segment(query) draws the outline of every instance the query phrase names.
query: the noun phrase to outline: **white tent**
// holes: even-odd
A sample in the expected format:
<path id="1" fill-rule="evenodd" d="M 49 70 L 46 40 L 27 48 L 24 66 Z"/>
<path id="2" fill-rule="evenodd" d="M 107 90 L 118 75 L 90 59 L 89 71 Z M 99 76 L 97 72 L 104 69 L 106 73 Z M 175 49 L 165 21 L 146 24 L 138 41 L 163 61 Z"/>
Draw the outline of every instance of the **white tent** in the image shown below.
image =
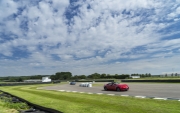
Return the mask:
<path id="1" fill-rule="evenodd" d="M 42 77 L 42 82 L 51 82 L 51 78 L 50 80 L 49 77 Z"/>

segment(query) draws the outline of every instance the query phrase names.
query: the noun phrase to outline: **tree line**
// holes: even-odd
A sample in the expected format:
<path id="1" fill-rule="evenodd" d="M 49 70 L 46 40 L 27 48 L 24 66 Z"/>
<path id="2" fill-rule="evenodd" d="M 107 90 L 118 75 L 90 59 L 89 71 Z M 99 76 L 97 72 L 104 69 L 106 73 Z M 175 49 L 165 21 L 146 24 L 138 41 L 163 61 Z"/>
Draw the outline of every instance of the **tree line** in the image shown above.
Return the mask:
<path id="1" fill-rule="evenodd" d="M 112 75 L 103 73 L 104 74 L 95 73 L 87 76 L 85 75 L 76 75 L 71 78 L 74 79 L 123 79 L 128 78 L 131 76 L 127 74 L 124 74 L 120 75 L 116 74 Z"/>
<path id="2" fill-rule="evenodd" d="M 42 79 L 42 77 L 49 77 L 53 80 L 70 80 L 85 79 L 126 79 L 131 77 L 132 76 L 148 77 L 152 76 L 151 75 L 150 73 L 142 74 L 130 74 L 132 75 L 126 74 L 120 74 L 122 75 L 116 74 L 108 74 L 102 73 L 104 74 L 95 73 L 88 75 L 74 75 L 73 77 L 71 72 L 56 72 L 55 74 L 51 75 L 39 75 L 23 76 L 12 76 L 4 77 L 0 77 L 0 81 L 11 82 L 23 82 L 24 80 L 35 79 Z"/>
<path id="3" fill-rule="evenodd" d="M 146 77 L 151 77 L 151 74 L 149 73 L 144 74 L 140 74 L 136 73 L 138 74 L 131 74 L 131 76 L 140 76 L 141 78 Z"/>

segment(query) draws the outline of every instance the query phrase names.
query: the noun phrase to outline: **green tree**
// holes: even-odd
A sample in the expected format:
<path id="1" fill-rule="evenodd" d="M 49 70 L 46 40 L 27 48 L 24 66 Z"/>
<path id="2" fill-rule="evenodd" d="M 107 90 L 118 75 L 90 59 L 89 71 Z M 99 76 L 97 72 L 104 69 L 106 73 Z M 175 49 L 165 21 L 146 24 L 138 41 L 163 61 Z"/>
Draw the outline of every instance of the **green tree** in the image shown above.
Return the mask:
<path id="1" fill-rule="evenodd" d="M 51 75 L 50 78 L 52 80 L 57 80 L 58 78 L 57 79 L 55 75 Z"/>
<path id="2" fill-rule="evenodd" d="M 80 76 L 77 75 L 73 76 L 73 79 L 79 79 L 79 77 Z"/>
<path id="3" fill-rule="evenodd" d="M 173 78 L 173 73 L 171 75 Z"/>
<path id="4" fill-rule="evenodd" d="M 106 73 L 105 75 L 104 73 L 100 75 L 100 78 L 106 78 Z"/>
<path id="5" fill-rule="evenodd" d="M 149 74 L 148 74 L 150 78 L 151 76 L 150 72 Z"/>
<path id="6" fill-rule="evenodd" d="M 145 75 L 143 74 L 140 76 L 145 77 Z"/>
<path id="7" fill-rule="evenodd" d="M 84 75 L 80 75 L 79 78 L 82 79 L 86 79 L 86 76 Z"/>
<path id="8" fill-rule="evenodd" d="M 112 78 L 110 74 L 107 74 L 106 78 L 110 79 L 111 78 Z"/>
<path id="9" fill-rule="evenodd" d="M 177 73 L 174 75 L 177 76 Z"/>
<path id="10" fill-rule="evenodd" d="M 20 76 L 17 80 L 17 82 L 23 82 L 23 80 Z"/>
<path id="11" fill-rule="evenodd" d="M 99 73 L 95 73 L 90 75 L 89 74 L 88 78 L 96 79 L 100 78 L 101 75 Z"/>
<path id="12" fill-rule="evenodd" d="M 56 78 L 56 79 L 63 80 L 70 79 L 72 76 L 71 72 L 58 72 L 55 74 Z"/>

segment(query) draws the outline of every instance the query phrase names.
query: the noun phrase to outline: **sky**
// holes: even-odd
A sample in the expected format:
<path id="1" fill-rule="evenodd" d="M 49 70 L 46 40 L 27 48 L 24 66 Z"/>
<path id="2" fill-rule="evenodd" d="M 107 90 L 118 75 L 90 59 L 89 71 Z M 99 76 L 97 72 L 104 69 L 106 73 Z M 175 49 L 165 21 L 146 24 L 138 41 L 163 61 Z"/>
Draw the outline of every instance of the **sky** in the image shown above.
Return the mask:
<path id="1" fill-rule="evenodd" d="M 0 0 L 0 76 L 14 76 L 39 75 L 51 75 L 57 72 L 70 72 L 74 75 L 87 75 L 95 73 L 118 74 L 148 73 L 155 74 L 159 74 L 173 72 L 180 72 L 180 0 Z"/>

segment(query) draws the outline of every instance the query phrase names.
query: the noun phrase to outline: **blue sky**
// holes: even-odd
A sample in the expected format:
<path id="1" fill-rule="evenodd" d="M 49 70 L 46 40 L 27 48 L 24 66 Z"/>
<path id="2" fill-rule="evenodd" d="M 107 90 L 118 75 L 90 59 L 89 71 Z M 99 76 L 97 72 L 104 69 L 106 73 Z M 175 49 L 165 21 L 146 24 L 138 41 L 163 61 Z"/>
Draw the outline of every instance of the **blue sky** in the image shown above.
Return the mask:
<path id="1" fill-rule="evenodd" d="M 94 73 L 121 74 L 143 73 L 160 74 L 168 72 L 180 72 L 179 59 L 180 61 L 180 0 L 130 0 L 128 1 L 120 0 L 43 0 L 0 0 L 0 76 L 18 76 L 43 74 L 53 74 L 57 72 L 68 71 L 72 72 L 73 75 L 86 75 Z"/>

